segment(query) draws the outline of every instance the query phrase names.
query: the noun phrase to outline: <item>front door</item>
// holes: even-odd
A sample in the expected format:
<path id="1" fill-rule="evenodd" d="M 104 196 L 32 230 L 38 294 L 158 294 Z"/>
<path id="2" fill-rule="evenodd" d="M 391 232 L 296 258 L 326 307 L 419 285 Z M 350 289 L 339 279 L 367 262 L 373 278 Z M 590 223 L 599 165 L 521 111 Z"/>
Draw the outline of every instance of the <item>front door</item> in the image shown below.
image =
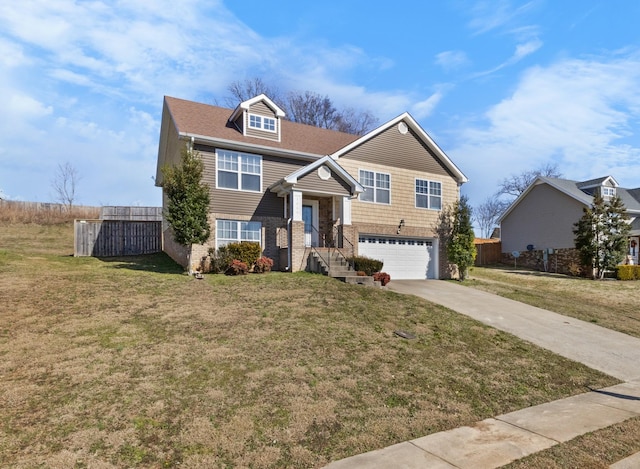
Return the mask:
<path id="1" fill-rule="evenodd" d="M 312 246 L 313 236 L 313 207 L 310 205 L 302 205 L 302 218 L 304 222 L 305 246 Z"/>

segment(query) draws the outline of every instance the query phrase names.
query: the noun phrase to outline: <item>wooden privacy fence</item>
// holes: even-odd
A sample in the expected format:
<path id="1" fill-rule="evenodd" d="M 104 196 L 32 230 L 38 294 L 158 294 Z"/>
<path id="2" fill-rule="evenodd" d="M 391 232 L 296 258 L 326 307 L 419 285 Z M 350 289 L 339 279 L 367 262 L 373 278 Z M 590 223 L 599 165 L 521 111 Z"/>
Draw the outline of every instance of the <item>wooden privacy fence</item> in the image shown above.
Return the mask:
<path id="1" fill-rule="evenodd" d="M 162 222 L 158 221 L 105 220 L 76 220 L 74 224 L 74 257 L 84 256 L 105 257 L 137 255 L 156 253 L 162 251 Z"/>
<path id="2" fill-rule="evenodd" d="M 502 258 L 501 249 L 501 241 L 496 239 L 477 239 L 474 241 L 477 253 L 474 265 L 477 266 L 490 265 L 500 263 Z"/>

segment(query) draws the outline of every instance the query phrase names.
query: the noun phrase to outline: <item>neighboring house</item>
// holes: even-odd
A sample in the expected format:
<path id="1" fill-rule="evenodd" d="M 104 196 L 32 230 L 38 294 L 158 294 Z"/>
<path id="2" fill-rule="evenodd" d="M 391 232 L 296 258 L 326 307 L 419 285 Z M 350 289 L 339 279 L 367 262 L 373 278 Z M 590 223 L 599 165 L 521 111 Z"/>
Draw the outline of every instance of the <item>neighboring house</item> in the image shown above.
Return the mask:
<path id="1" fill-rule="evenodd" d="M 339 246 L 346 255 L 358 254 L 382 260 L 384 270 L 394 278 L 437 278 L 450 276 L 451 270 L 433 229 L 441 209 L 459 198 L 459 187 L 468 179 L 407 112 L 363 136 L 352 135 L 291 122 L 284 119 L 284 112 L 265 95 L 260 95 L 229 109 L 168 97 L 164 99 L 156 181 L 159 187 L 162 183 L 161 166 L 179 163 L 182 147 L 189 145 L 201 155 L 205 163 L 204 180 L 210 187 L 210 210 L 211 236 L 206 246 L 193 246 L 192 259 L 200 259 L 208 249 L 239 241 L 260 242 L 264 255 L 274 259 L 276 269 L 294 271 L 307 269 L 307 258 L 314 247 Z M 170 239 L 169 231 L 165 231 L 164 250 L 179 263 L 186 264 L 186 251 Z"/>
<path id="2" fill-rule="evenodd" d="M 500 218 L 502 252 L 508 255 L 516 251 L 527 258 L 529 262 L 532 255 L 539 264 L 549 270 L 555 268 L 558 258 L 553 256 L 561 256 L 559 271 L 566 270 L 569 262 L 578 262 L 574 239 L 574 225 L 583 215 L 583 209 L 592 205 L 594 195 L 599 194 L 606 200 L 616 195 L 620 197 L 631 220 L 631 234 L 629 242 L 628 261 L 637 264 L 640 232 L 640 189 L 622 189 L 612 176 L 608 176 L 581 182 L 557 178 L 538 177 L 513 203 Z"/>

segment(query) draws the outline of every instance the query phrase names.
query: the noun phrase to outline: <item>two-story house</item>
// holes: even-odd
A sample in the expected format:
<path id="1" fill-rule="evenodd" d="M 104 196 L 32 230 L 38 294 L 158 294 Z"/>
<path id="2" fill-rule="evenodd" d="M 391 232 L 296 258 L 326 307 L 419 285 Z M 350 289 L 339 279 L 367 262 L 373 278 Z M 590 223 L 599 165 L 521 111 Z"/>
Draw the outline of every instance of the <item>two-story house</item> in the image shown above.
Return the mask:
<path id="1" fill-rule="evenodd" d="M 158 157 L 156 184 L 162 185 L 161 166 L 179 163 L 182 147 L 189 145 L 203 157 L 205 167 L 204 178 L 210 189 L 210 222 L 213 232 L 206 246 L 192 246 L 192 259 L 198 260 L 210 247 L 217 248 L 231 242 L 255 241 L 260 243 L 264 254 L 274 260 L 276 269 L 291 271 L 305 270 L 312 246 L 338 245 L 349 255 L 363 255 L 384 261 L 383 269 L 396 279 L 419 279 L 448 277 L 452 271 L 440 246 L 434 228 L 442 208 L 458 199 L 460 187 L 468 179 L 407 112 L 362 136 L 358 136 L 286 121 L 284 112 L 265 95 L 259 95 L 231 109 L 168 97 L 164 101 Z M 164 250 L 179 263 L 186 265 L 187 249 L 174 243 L 167 228 L 164 239 Z"/>
<path id="2" fill-rule="evenodd" d="M 635 264 L 639 263 L 638 246 L 640 242 L 640 188 L 632 189 L 623 189 L 611 175 L 585 181 L 577 181 L 560 178 L 552 178 L 539 176 L 532 183 L 507 209 L 499 218 L 503 256 L 507 258 L 517 252 L 519 257 L 518 263 L 531 267 L 541 267 L 545 270 L 554 270 L 568 273 L 570 264 L 580 264 L 579 256 L 575 248 L 575 224 L 583 215 L 584 208 L 592 206 L 594 197 L 597 193 L 606 201 L 612 197 L 617 196 L 621 198 L 631 222 L 631 228 L 627 261 Z"/>

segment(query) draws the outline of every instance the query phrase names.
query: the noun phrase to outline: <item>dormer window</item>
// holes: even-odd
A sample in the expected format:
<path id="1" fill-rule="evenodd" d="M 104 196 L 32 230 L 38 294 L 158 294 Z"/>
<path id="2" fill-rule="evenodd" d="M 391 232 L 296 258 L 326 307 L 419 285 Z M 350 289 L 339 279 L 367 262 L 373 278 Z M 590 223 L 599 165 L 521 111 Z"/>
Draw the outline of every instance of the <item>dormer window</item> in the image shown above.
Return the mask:
<path id="1" fill-rule="evenodd" d="M 274 118 L 267 117 L 254 114 L 249 114 L 249 127 L 251 128 L 273 132 L 277 131 L 276 130 L 276 122 Z"/>
<path id="2" fill-rule="evenodd" d="M 615 197 L 616 193 L 616 192 L 615 188 L 611 187 L 602 187 L 602 196 L 608 198 Z"/>

